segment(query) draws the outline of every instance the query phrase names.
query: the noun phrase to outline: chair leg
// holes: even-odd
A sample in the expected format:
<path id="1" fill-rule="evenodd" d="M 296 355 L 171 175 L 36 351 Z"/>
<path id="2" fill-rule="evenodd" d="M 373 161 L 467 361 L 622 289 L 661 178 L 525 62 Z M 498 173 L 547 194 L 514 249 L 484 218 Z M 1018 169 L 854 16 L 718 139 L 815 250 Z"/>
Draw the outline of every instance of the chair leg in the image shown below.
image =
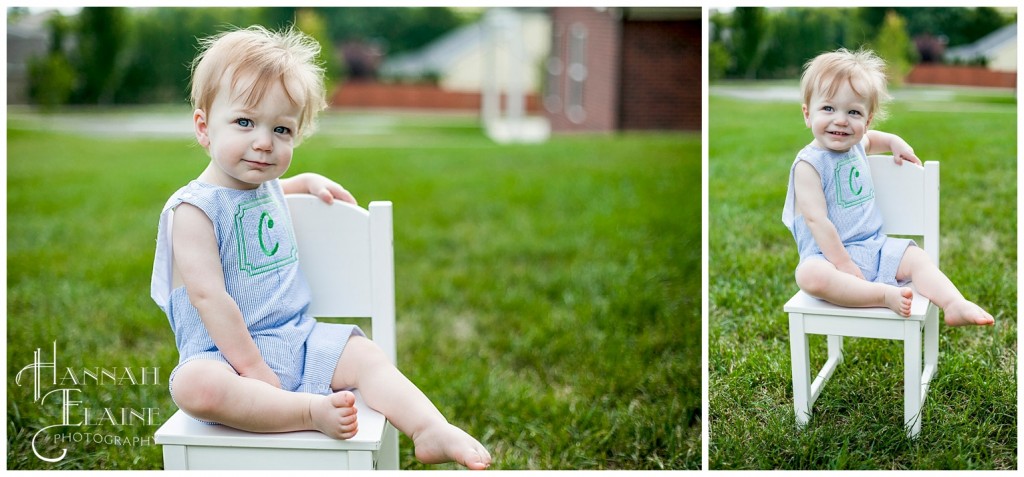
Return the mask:
<path id="1" fill-rule="evenodd" d="M 924 362 L 925 366 L 933 366 L 933 371 L 937 370 L 938 354 L 938 308 L 932 308 L 926 317 L 924 331 Z"/>
<path id="2" fill-rule="evenodd" d="M 802 428 L 809 420 L 811 415 L 811 382 L 808 343 L 808 336 L 804 332 L 804 314 L 792 313 L 789 316 L 789 325 L 791 357 L 794 403 L 794 407 L 797 425 Z"/>
<path id="3" fill-rule="evenodd" d="M 921 387 L 922 369 L 922 351 L 921 322 L 907 320 L 904 324 L 905 328 L 904 339 L 904 392 L 905 396 L 904 409 L 904 423 L 909 437 L 913 438 L 917 436 L 921 428 L 921 418 L 920 414 L 922 405 Z"/>
<path id="4" fill-rule="evenodd" d="M 377 470 L 399 470 L 399 463 L 398 432 L 390 423 L 387 423 L 382 442 L 382 446 L 380 450 L 377 465 Z"/>
<path id="5" fill-rule="evenodd" d="M 841 363 L 843 359 L 843 336 L 839 335 L 828 335 L 827 339 L 828 345 L 828 355 L 829 359 L 837 358 L 837 362 Z"/>

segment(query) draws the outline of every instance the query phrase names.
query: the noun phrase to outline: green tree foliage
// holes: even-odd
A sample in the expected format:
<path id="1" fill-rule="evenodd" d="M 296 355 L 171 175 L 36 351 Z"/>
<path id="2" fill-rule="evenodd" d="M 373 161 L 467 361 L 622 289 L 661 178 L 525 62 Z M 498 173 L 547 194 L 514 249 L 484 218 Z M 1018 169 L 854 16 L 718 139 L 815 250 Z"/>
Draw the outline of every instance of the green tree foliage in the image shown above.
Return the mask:
<path id="1" fill-rule="evenodd" d="M 128 21 L 126 9 L 121 7 L 95 7 L 82 9 L 77 18 L 77 46 L 70 60 L 78 79 L 72 98 L 73 102 L 91 104 L 113 102 L 113 96 L 119 87 L 124 70 L 123 55 L 126 35 L 128 31 Z"/>
<path id="2" fill-rule="evenodd" d="M 729 60 L 716 59 L 715 67 L 720 68 L 724 65 L 724 77 L 730 78 L 766 79 L 798 77 L 805 62 L 822 52 L 844 47 L 851 50 L 870 45 L 889 50 L 883 58 L 898 62 L 895 66 L 901 70 L 910 67 L 917 58 L 904 53 L 903 47 L 912 48 L 914 36 L 926 34 L 947 39 L 949 47 L 969 43 L 1015 20 L 990 7 L 952 7 L 920 8 L 913 7 L 813 8 L 737 8 L 729 13 L 717 13 L 710 18 L 716 28 L 708 51 L 727 52 Z M 886 24 L 889 11 L 905 21 L 902 29 Z"/>
<path id="3" fill-rule="evenodd" d="M 719 42 L 709 44 L 708 59 L 708 77 L 709 81 L 713 81 L 721 79 L 725 77 L 726 73 L 730 66 L 731 59 L 728 51 L 725 46 Z"/>
<path id="4" fill-rule="evenodd" d="M 765 7 L 753 7 L 751 8 L 739 8 L 735 10 L 733 19 L 734 31 L 734 42 L 735 66 L 738 74 L 749 79 L 755 78 L 759 67 L 759 54 L 763 42 L 766 38 L 767 22 Z"/>
<path id="5" fill-rule="evenodd" d="M 74 84 L 74 72 L 65 55 L 58 53 L 50 52 L 44 56 L 31 59 L 28 66 L 29 82 L 29 98 L 36 104 L 47 110 L 51 110 L 67 102 L 71 95 Z"/>
<path id="6" fill-rule="evenodd" d="M 64 41 L 71 27 L 69 20 L 58 12 L 47 20 L 50 39 L 48 52 L 43 56 L 30 59 L 28 64 L 29 88 L 29 97 L 32 101 L 45 109 L 50 110 L 68 102 L 74 87 L 75 73 L 64 51 Z"/>
<path id="7" fill-rule="evenodd" d="M 296 26 L 302 31 L 314 38 L 321 45 L 321 56 L 320 60 L 325 70 L 326 79 L 325 84 L 326 91 L 331 92 L 336 79 L 341 78 L 344 74 L 343 61 L 334 50 L 326 23 L 318 9 L 308 8 L 301 8 L 296 13 Z"/>
<path id="8" fill-rule="evenodd" d="M 906 20 L 906 27 L 908 34 L 913 37 L 923 33 L 947 38 L 948 46 L 957 46 L 971 43 L 1014 20 L 1004 16 L 994 7 L 976 7 L 972 8 L 956 7 L 872 7 L 861 9 L 861 15 L 868 24 L 873 26 L 876 31 L 871 33 L 872 38 L 876 35 L 878 30 L 884 23 L 887 12 L 894 11 Z"/>
<path id="9" fill-rule="evenodd" d="M 263 21 L 264 10 L 245 8 L 156 8 L 132 10 L 133 27 L 126 41 L 130 59 L 126 68 L 125 79 L 115 100 L 119 103 L 170 102 L 187 102 L 189 93 L 190 64 L 198 50 L 199 39 L 218 33 L 233 26 L 245 26 Z"/>
<path id="10" fill-rule="evenodd" d="M 198 39 L 235 27 L 261 24 L 274 30 L 294 24 L 321 42 L 323 62 L 328 72 L 328 82 L 343 80 L 344 68 L 337 45 L 347 41 L 373 41 L 391 53 L 418 48 L 471 19 L 457 14 L 447 8 L 399 7 L 319 8 L 281 7 L 239 8 L 141 8 L 85 7 L 75 16 L 66 18 L 63 26 L 49 25 L 58 52 L 32 61 L 36 75 L 30 78 L 37 102 L 91 104 L 165 102 L 187 102 L 189 89 L 189 65 L 197 51 Z M 77 45 L 65 54 L 59 45 Z M 59 89 L 67 84 L 70 71 L 70 93 Z"/>
<path id="11" fill-rule="evenodd" d="M 902 85 L 906 75 L 910 72 L 917 55 L 906 29 L 906 21 L 895 11 L 890 10 L 886 15 L 883 24 L 873 45 L 875 51 L 887 64 L 889 83 L 896 86 Z"/>
<path id="12" fill-rule="evenodd" d="M 332 39 L 337 42 L 360 40 L 370 40 L 382 44 L 390 54 L 417 49 L 447 32 L 463 24 L 465 20 L 450 9 L 434 7 L 351 7 L 349 8 L 327 8 L 321 9 L 332 34 Z"/>
<path id="13" fill-rule="evenodd" d="M 866 43 L 865 30 L 849 9 L 831 8 L 792 8 L 779 11 L 771 20 L 773 33 L 763 64 L 766 77 L 783 77 L 790 78 L 799 76 L 805 62 L 823 52 L 845 46 L 854 49 Z"/>

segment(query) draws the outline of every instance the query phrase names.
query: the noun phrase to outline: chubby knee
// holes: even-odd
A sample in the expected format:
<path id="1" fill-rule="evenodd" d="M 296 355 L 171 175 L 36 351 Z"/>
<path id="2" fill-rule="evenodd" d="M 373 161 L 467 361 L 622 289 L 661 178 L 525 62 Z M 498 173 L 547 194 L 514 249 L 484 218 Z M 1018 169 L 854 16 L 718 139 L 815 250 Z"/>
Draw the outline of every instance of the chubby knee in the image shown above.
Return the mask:
<path id="1" fill-rule="evenodd" d="M 912 281 L 914 277 L 915 273 L 927 273 L 938 269 L 926 251 L 914 245 L 909 245 L 905 251 L 898 268 L 896 278 L 900 280 Z"/>
<path id="2" fill-rule="evenodd" d="M 358 388 L 364 381 L 364 377 L 383 375 L 384 370 L 395 367 L 390 359 L 376 343 L 362 336 L 351 336 L 346 344 L 335 370 L 332 380 L 332 389 Z"/>
<path id="3" fill-rule="evenodd" d="M 373 341 L 363 336 L 354 335 L 350 337 L 345 347 L 345 354 L 351 354 L 364 365 L 383 364 L 391 364 L 390 360 L 380 347 Z"/>
<path id="4" fill-rule="evenodd" d="M 830 267 L 832 264 L 818 260 L 809 260 L 797 267 L 796 274 L 796 282 L 802 291 L 815 297 L 819 297 L 829 289 L 829 271 L 824 267 Z"/>
<path id="5" fill-rule="evenodd" d="M 223 371 L 216 369 L 211 369 L 211 365 L 194 361 L 183 366 L 176 372 L 172 386 L 173 399 L 180 409 L 190 416 L 201 419 L 210 419 L 225 402 L 225 397 L 223 378 Z"/>

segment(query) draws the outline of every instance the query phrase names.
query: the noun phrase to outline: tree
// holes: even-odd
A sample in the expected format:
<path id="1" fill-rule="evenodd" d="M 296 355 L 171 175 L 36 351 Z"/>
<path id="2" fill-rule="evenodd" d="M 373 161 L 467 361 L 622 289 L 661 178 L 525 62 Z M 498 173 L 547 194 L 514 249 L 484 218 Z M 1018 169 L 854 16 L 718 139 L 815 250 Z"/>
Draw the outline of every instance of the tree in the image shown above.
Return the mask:
<path id="1" fill-rule="evenodd" d="M 329 96 L 333 90 L 334 82 L 343 76 L 344 72 L 340 62 L 335 53 L 326 24 L 318 10 L 311 8 L 301 8 L 296 13 L 295 24 L 299 30 L 314 38 L 321 46 L 320 61 L 325 70 L 325 89 Z"/>
<path id="2" fill-rule="evenodd" d="M 75 73 L 64 51 L 64 41 L 71 27 L 66 17 L 57 12 L 47 20 L 50 36 L 49 51 L 43 56 L 30 59 L 28 65 L 28 95 L 31 100 L 45 109 L 50 110 L 67 103 L 71 96 L 75 80 Z"/>
<path id="3" fill-rule="evenodd" d="M 76 54 L 72 59 L 72 64 L 77 72 L 78 82 L 72 100 L 81 103 L 111 103 L 125 66 L 119 63 L 124 46 L 128 20 L 124 7 L 93 7 L 82 9 L 78 15 L 77 42 Z"/>
<path id="4" fill-rule="evenodd" d="M 321 9 L 335 43 L 353 40 L 372 41 L 385 45 L 389 54 L 417 49 L 447 32 L 465 23 L 466 19 L 454 13 L 451 9 L 442 7 L 345 7 L 341 8 L 325 8 Z"/>
<path id="5" fill-rule="evenodd" d="M 905 78 L 916 59 L 916 51 L 906 30 L 906 22 L 896 11 L 890 11 L 886 16 L 874 44 L 875 53 L 886 61 L 890 83 L 896 86 L 902 85 Z"/>
<path id="6" fill-rule="evenodd" d="M 899 83 L 911 63 L 917 60 L 916 49 L 903 50 L 904 40 L 926 34 L 948 40 L 948 46 L 969 43 L 1013 21 L 1013 16 L 1008 16 L 991 7 L 915 7 L 807 8 L 800 7 L 783 9 L 737 8 L 729 13 L 716 13 L 709 19 L 715 27 L 714 36 L 710 40 L 719 54 L 723 46 L 731 61 L 723 62 L 718 57 L 714 66 L 720 70 L 723 63 L 730 66 L 724 71 L 727 78 L 792 78 L 798 75 L 804 62 L 822 52 L 843 47 L 853 50 L 869 44 L 885 50 L 894 71 L 894 81 Z M 897 19 L 889 15 L 894 12 L 904 26 L 883 33 L 882 28 Z"/>
<path id="7" fill-rule="evenodd" d="M 737 72 L 745 78 L 752 79 L 757 77 L 758 57 L 767 28 L 767 22 L 764 7 L 747 7 L 734 9 L 734 43 Z"/>
<path id="8" fill-rule="evenodd" d="M 62 25 L 51 25 L 51 58 L 37 58 L 32 68 L 35 80 L 35 101 L 47 103 L 100 104 L 186 101 L 189 89 L 189 66 L 197 51 L 198 39 L 232 28 L 260 24 L 275 30 L 294 24 L 320 42 L 329 83 L 344 74 L 341 62 L 332 54 L 335 44 L 346 39 L 363 39 L 389 46 L 392 52 L 417 48 L 473 18 L 458 15 L 448 8 L 320 8 L 298 7 L 192 8 L 177 7 L 135 8 L 85 7 L 75 16 L 61 17 Z M 9 8 L 8 13 L 17 16 L 26 10 Z M 59 45 L 75 45 L 67 50 Z"/>

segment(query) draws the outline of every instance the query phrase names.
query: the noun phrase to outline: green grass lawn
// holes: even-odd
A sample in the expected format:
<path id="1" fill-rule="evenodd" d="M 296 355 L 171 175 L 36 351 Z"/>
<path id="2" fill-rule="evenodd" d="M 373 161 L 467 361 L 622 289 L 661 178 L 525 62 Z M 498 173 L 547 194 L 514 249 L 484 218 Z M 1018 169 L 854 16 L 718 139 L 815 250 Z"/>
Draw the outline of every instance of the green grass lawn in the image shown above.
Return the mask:
<path id="1" fill-rule="evenodd" d="M 942 268 L 967 297 L 983 305 L 997 318 L 995 327 L 955 329 L 940 325 L 940 361 L 923 413 L 923 428 L 918 440 L 908 440 L 903 432 L 902 344 L 884 340 L 846 339 L 845 360 L 815 403 L 811 423 L 802 431 L 795 430 L 787 318 L 781 307 L 797 289 L 792 275 L 798 259 L 794 240 L 780 220 L 790 166 L 798 150 L 813 139 L 803 123 L 799 104 L 742 101 L 712 96 L 709 101 L 709 402 L 709 467 L 713 469 L 1017 469 L 1017 316 L 1016 106 L 988 100 L 924 104 L 913 102 L 892 104 L 890 118 L 876 128 L 905 137 L 922 159 L 942 161 L 941 196 Z M 824 336 L 811 338 L 811 363 L 817 370 L 825 361 Z"/>
<path id="2" fill-rule="evenodd" d="M 394 202 L 399 366 L 435 403 L 450 420 L 481 439 L 500 469 L 694 469 L 701 464 L 700 321 L 700 137 L 693 134 L 632 134 L 556 137 L 544 145 L 498 146 L 485 139 L 473 119 L 332 115 L 324 119 L 322 131 L 298 148 L 291 173 L 314 170 L 340 181 L 365 205 L 374 199 Z M 159 469 L 162 465 L 160 448 L 147 439 L 175 411 L 165 380 L 178 360 L 173 337 L 165 317 L 148 296 L 158 213 L 166 198 L 205 167 L 205 154 L 188 139 L 128 139 L 38 130 L 50 120 L 21 118 L 8 122 L 7 245 L 8 469 Z M 41 455 L 54 458 L 65 447 L 68 455 L 58 463 L 43 462 L 32 453 L 32 437 L 45 426 L 62 423 L 58 395 L 33 402 L 30 372 L 16 385 L 17 372 L 31 363 L 37 347 L 48 360 L 56 340 L 58 382 L 42 382 L 42 391 L 76 387 L 69 422 L 79 424 L 87 407 L 94 416 L 90 425 L 59 427 L 43 432 L 36 442 Z M 72 382 L 63 370 L 159 367 L 158 384 Z M 156 410 L 156 422 L 120 422 L 121 408 Z M 410 440 L 401 438 L 402 468 L 450 468 L 415 463 Z M 80 441 L 56 443 L 49 436 L 76 433 Z M 108 407 L 118 419 L 95 420 Z"/>

